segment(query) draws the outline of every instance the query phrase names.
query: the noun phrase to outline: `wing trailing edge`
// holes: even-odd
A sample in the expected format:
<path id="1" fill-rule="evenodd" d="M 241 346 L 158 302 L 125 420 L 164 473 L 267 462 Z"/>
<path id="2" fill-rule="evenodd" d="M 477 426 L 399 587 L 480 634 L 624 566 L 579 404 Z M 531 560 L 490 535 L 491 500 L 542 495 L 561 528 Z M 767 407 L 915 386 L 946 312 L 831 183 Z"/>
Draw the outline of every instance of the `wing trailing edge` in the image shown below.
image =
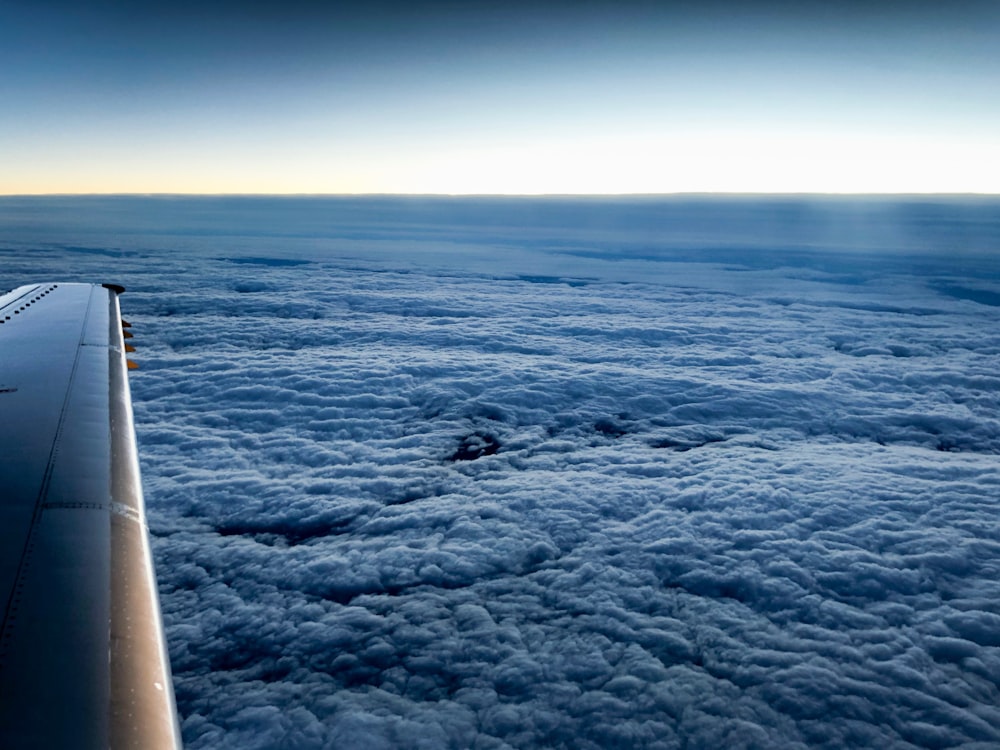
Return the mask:
<path id="1" fill-rule="evenodd" d="M 0 604 L 4 608 L 0 629 L 0 748 L 180 748 L 180 737 L 145 516 L 118 298 L 121 286 L 59 283 L 24 286 L 0 297 Z"/>

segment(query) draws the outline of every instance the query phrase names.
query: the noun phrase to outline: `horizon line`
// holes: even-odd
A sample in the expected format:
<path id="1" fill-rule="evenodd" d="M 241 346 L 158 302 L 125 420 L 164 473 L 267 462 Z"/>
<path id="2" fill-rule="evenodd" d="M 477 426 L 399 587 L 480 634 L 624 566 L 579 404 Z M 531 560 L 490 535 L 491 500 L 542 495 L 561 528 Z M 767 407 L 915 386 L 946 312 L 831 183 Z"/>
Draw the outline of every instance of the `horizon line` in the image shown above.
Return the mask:
<path id="1" fill-rule="evenodd" d="M 692 191 L 604 193 L 476 193 L 356 192 L 303 192 L 299 193 L 233 192 L 68 192 L 0 193 L 0 199 L 25 198 L 529 198 L 533 199 L 598 198 L 666 198 L 689 197 L 709 198 L 770 197 L 842 197 L 887 198 L 960 197 L 1000 198 L 1000 192 L 955 191 L 933 192 L 924 191 L 910 192 L 817 191 Z"/>

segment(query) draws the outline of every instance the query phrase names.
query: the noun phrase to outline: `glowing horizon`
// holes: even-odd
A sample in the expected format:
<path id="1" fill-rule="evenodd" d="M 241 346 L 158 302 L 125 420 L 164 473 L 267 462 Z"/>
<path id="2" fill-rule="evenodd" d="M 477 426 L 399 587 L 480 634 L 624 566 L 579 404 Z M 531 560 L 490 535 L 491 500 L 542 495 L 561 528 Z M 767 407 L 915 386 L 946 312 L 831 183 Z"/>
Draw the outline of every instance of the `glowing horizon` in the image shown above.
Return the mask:
<path id="1" fill-rule="evenodd" d="M 330 7 L 305 0 L 244 6 L 221 0 L 204 8 L 188 1 L 136 10 L 102 2 L 83 8 L 46 0 L 30 8 L 14 8 L 0 37 L 0 93 L 7 105 L 0 126 L 0 194 L 281 194 L 606 195 L 699 193 L 1000 194 L 1000 101 L 991 95 L 1000 74 L 1000 9 L 987 3 L 961 2 L 945 10 L 923 2 L 892 12 L 849 2 L 835 14 L 807 0 L 793 11 L 774 1 L 748 5 L 714 0 L 696 10 L 646 2 L 471 8 L 444 3 Z"/>

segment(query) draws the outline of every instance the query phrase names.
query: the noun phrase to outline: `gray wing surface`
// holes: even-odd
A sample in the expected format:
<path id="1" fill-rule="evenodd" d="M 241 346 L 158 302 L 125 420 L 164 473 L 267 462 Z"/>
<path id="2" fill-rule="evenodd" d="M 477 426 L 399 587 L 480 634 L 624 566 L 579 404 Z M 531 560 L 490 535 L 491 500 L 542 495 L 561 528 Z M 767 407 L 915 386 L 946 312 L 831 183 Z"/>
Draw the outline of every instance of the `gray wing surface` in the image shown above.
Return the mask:
<path id="1" fill-rule="evenodd" d="M 52 283 L 21 287 L 0 297 L 0 607 L 4 607 L 0 638 L 0 748 L 180 748 L 180 736 L 149 544 L 139 472 L 118 294 L 123 289 L 110 285 Z"/>

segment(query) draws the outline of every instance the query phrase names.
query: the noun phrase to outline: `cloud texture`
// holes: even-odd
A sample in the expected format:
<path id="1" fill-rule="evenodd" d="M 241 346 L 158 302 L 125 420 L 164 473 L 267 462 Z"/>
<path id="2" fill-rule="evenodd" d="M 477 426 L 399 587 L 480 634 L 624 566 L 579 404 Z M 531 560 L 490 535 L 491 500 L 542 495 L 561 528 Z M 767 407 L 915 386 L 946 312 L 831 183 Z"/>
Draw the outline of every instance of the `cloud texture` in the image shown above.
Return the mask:
<path id="1" fill-rule="evenodd" d="M 812 262 L 632 257 L 563 247 L 487 251 L 489 228 L 478 245 L 452 247 L 446 264 L 404 236 L 365 255 L 345 240 L 307 247 L 285 239 L 187 237 L 177 242 L 160 237 L 67 248 L 35 237 L 4 245 L 0 287 L 66 275 L 104 281 L 112 253 L 143 366 L 131 379 L 154 549 L 185 740 L 189 748 L 846 748 L 988 748 L 1000 744 L 1000 403 L 1000 284 L 950 258 L 857 259 L 854 268 Z"/>

